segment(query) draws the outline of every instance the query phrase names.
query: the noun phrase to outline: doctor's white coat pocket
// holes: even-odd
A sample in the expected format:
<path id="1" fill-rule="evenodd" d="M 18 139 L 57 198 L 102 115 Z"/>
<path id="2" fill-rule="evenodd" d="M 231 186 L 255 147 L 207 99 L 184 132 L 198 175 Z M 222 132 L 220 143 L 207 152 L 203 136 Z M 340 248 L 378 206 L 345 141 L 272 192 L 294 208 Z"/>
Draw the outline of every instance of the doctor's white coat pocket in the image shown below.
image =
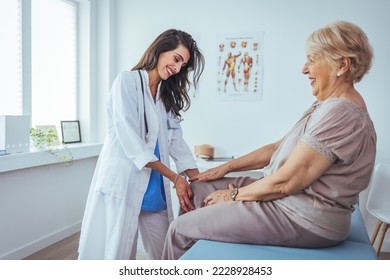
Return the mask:
<path id="1" fill-rule="evenodd" d="M 130 176 L 132 169 L 132 167 L 128 160 L 122 159 L 112 158 L 101 163 L 96 181 L 96 191 L 121 199 L 125 196 L 127 187 L 129 183 Z"/>
<path id="2" fill-rule="evenodd" d="M 173 142 L 181 137 L 181 130 L 180 121 L 175 118 L 169 118 L 167 119 L 168 137 L 168 143 L 172 144 L 172 142 Z"/>

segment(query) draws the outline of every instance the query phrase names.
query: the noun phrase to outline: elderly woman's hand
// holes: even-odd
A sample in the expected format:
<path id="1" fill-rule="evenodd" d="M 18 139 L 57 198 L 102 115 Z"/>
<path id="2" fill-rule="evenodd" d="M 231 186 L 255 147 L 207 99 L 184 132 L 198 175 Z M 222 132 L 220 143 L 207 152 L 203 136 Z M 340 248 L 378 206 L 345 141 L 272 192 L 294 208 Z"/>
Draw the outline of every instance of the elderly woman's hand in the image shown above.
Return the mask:
<path id="1" fill-rule="evenodd" d="M 227 202 L 232 200 L 230 194 L 231 190 L 235 187 L 233 183 L 229 183 L 228 185 L 228 189 L 222 190 L 218 190 L 213 192 L 206 197 L 203 202 L 205 207 L 206 206 L 207 206 L 219 203 Z"/>
<path id="2" fill-rule="evenodd" d="M 216 180 L 221 178 L 225 176 L 229 171 L 228 165 L 224 164 L 207 170 L 196 175 L 190 178 L 189 179 L 190 182 L 197 180 L 202 181 L 207 181 Z"/>

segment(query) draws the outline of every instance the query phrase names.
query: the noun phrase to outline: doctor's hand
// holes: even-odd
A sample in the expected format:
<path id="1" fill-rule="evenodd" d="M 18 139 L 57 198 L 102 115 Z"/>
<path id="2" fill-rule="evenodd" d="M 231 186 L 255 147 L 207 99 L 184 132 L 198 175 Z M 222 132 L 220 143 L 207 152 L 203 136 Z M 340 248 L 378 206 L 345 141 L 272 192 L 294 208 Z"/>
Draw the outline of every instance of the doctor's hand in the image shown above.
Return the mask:
<path id="1" fill-rule="evenodd" d="M 229 169 L 228 165 L 224 164 L 210 169 L 209 169 L 194 176 L 189 179 L 190 182 L 197 180 L 202 181 L 208 181 L 215 180 L 219 179 L 223 177 L 228 173 L 229 173 Z"/>
<path id="2" fill-rule="evenodd" d="M 179 203 L 184 212 L 188 212 L 195 209 L 195 208 L 191 201 L 193 197 L 193 194 L 189 184 L 185 178 L 181 176 L 178 176 L 174 186 L 176 188 L 176 192 L 178 197 Z"/>

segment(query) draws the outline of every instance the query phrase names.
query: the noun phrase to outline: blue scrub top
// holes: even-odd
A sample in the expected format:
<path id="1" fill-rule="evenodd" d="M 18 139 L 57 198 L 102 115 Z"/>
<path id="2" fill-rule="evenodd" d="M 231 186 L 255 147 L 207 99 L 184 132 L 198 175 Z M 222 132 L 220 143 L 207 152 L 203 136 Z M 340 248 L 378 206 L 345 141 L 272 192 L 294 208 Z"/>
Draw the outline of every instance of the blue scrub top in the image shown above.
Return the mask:
<path id="1" fill-rule="evenodd" d="M 141 210 L 144 211 L 159 211 L 166 210 L 167 208 L 165 193 L 162 175 L 158 172 L 152 169 L 149 182 L 143 200 Z M 156 146 L 154 152 L 155 156 L 160 160 L 160 155 L 158 143 L 158 139 L 157 138 Z"/>
<path id="2" fill-rule="evenodd" d="M 161 211 L 167 209 L 165 193 L 162 175 L 158 172 L 152 169 L 150 178 L 147 189 L 144 195 L 141 211 Z M 159 147 L 158 146 L 158 141 L 157 141 L 154 153 L 156 157 L 160 159 Z"/>

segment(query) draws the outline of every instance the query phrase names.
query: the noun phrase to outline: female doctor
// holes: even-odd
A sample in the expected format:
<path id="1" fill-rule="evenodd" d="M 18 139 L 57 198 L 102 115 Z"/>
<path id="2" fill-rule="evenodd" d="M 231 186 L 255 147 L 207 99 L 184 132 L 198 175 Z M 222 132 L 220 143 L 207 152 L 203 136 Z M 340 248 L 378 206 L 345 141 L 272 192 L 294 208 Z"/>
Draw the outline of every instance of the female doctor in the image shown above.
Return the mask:
<path id="1" fill-rule="evenodd" d="M 192 192 L 186 179 L 179 174 L 183 172 L 190 178 L 199 173 L 189 147 L 183 139 L 180 123 L 181 118 L 180 111 L 188 109 L 190 104 L 188 93 L 189 85 L 189 72 L 193 71 L 193 84 L 195 88 L 204 69 L 204 58 L 196 43 L 190 35 L 182 31 L 171 29 L 159 35 L 146 51 L 137 65 L 130 71 L 125 71 L 119 74 L 113 83 L 107 102 L 107 135 L 93 177 L 88 197 L 82 225 L 79 246 L 79 259 L 136 259 L 138 231 L 140 231 L 145 249 L 151 259 L 160 259 L 167 230 L 173 218 L 170 193 L 170 182 L 174 184 L 181 208 L 186 212 L 195 209 L 191 201 Z M 177 173 L 170 169 L 169 156 L 175 161 Z"/>

